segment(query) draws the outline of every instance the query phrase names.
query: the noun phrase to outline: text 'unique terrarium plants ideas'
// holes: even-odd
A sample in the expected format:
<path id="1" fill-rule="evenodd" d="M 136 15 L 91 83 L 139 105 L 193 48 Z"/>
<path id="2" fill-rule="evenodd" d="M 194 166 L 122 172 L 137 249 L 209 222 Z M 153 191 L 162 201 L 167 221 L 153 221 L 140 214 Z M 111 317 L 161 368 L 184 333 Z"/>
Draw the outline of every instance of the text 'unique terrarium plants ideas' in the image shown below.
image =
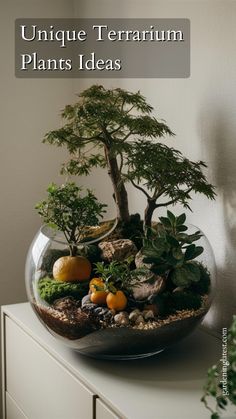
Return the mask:
<path id="1" fill-rule="evenodd" d="M 200 245 L 202 233 L 187 227 L 185 214 L 175 215 L 168 209 L 166 217 L 160 217 L 157 209 L 178 203 L 189 209 L 192 192 L 204 194 L 207 198 L 214 199 L 214 187 L 208 183 L 203 171 L 206 166 L 202 161 L 194 162 L 187 159 L 180 152 L 160 142 L 161 137 L 174 135 L 166 123 L 158 120 L 152 115 L 153 109 L 139 92 L 133 93 L 120 89 L 107 90 L 101 86 L 95 85 L 80 94 L 78 103 L 66 106 L 62 113 L 65 124 L 60 128 L 45 135 L 44 142 L 68 149 L 70 158 L 62 167 L 62 173 L 69 175 L 88 176 L 95 167 L 106 169 L 114 190 L 113 199 L 117 209 L 117 225 L 106 217 L 106 205 L 99 202 L 92 191 L 83 189 L 72 182 L 67 182 L 61 186 L 52 183 L 47 190 L 47 198 L 35 207 L 48 228 L 40 230 L 46 238 L 44 246 L 32 246 L 31 255 L 36 247 L 41 249 L 38 258 L 29 257 L 30 286 L 27 287 L 32 304 L 42 320 L 52 332 L 74 342 L 74 346 L 89 335 L 103 331 L 111 333 L 108 347 L 112 347 L 112 340 L 121 337 L 115 355 L 133 356 L 147 352 L 147 347 L 134 349 L 138 342 L 130 343 L 128 348 L 122 350 L 123 332 L 144 340 L 150 335 L 150 353 L 160 350 L 172 342 L 168 334 L 173 334 L 175 340 L 187 334 L 195 324 L 201 320 L 207 311 L 210 303 L 211 275 L 208 268 L 201 259 L 205 249 Z M 129 184 L 146 197 L 146 208 L 144 214 L 136 213 L 130 214 L 126 184 Z M 94 355 L 98 352 L 100 341 L 97 337 L 93 343 Z M 157 340 L 151 337 L 154 332 Z M 62 235 L 57 239 L 57 232 Z"/>

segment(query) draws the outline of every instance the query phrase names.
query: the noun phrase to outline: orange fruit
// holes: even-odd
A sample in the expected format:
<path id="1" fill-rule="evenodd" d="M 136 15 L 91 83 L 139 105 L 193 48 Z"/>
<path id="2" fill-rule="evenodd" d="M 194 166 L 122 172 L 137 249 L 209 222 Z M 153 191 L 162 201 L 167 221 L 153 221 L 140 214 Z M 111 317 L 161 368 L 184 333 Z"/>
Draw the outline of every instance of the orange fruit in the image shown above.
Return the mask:
<path id="1" fill-rule="evenodd" d="M 115 293 L 109 292 L 107 296 L 106 301 L 108 308 L 118 311 L 124 310 L 127 305 L 127 299 L 123 291 L 120 290 Z"/>
<path id="2" fill-rule="evenodd" d="M 106 300 L 108 293 L 105 291 L 93 291 L 90 297 L 91 302 L 93 302 L 95 304 L 101 305 L 106 304 Z"/>
<path id="3" fill-rule="evenodd" d="M 104 283 L 102 279 L 100 278 L 94 278 L 90 281 L 89 286 L 90 291 L 94 292 L 98 291 L 102 291 L 100 289 L 96 289 L 96 286 L 100 288 L 104 288 Z"/>
<path id="4" fill-rule="evenodd" d="M 90 262 L 87 258 L 80 256 L 64 256 L 58 259 L 57 259 L 53 266 L 53 275 L 54 279 L 67 282 L 88 280 L 91 274 L 92 267 Z"/>

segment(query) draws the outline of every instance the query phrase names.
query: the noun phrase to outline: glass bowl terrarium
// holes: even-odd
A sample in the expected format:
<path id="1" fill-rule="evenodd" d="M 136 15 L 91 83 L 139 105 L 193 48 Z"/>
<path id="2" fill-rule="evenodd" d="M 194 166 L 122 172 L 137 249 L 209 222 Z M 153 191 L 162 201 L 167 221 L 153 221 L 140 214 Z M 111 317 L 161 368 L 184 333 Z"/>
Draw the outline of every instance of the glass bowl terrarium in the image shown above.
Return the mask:
<path id="1" fill-rule="evenodd" d="M 103 205 L 98 203 L 94 195 L 80 196 L 81 191 L 74 183 L 61 186 L 51 185 L 48 190 L 49 198 L 38 205 L 38 210 L 48 223 L 41 228 L 30 248 L 26 266 L 26 282 L 29 299 L 35 311 L 43 323 L 53 335 L 62 339 L 71 347 L 86 355 L 105 358 L 135 358 L 147 356 L 158 352 L 189 334 L 204 317 L 210 306 L 214 274 L 214 260 L 209 243 L 204 235 L 192 226 L 186 227 L 184 214 L 177 217 L 168 211 L 168 217 L 160 217 L 160 223 L 152 223 L 151 228 L 147 230 L 145 237 L 135 236 L 131 239 L 124 239 L 122 231 L 114 220 L 99 222 L 99 218 L 105 210 Z M 136 215 L 132 217 L 134 223 L 141 224 L 140 216 Z M 54 220 L 61 231 L 51 225 Z M 72 226 L 76 220 L 76 229 Z"/>
<path id="2" fill-rule="evenodd" d="M 62 114 L 65 121 L 64 126 L 45 135 L 44 142 L 67 148 L 71 157 L 61 170 L 68 175 L 88 175 L 94 167 L 106 168 L 113 187 L 113 196 L 116 209 L 116 217 L 109 218 L 106 206 L 98 201 L 91 191 L 84 192 L 72 182 L 61 186 L 51 185 L 48 189 L 48 198 L 36 206 L 45 224 L 36 237 L 29 251 L 26 267 L 26 286 L 30 302 L 40 319 L 52 334 L 83 354 L 103 358 L 135 358 L 147 356 L 158 352 L 189 334 L 204 317 L 210 306 L 215 273 L 214 259 L 209 243 L 204 235 L 195 228 L 186 226 L 186 214 L 175 215 L 167 210 L 167 217 L 159 217 L 158 222 L 154 222 L 154 216 L 159 208 L 179 203 L 188 208 L 192 192 L 204 194 L 207 198 L 214 199 L 214 187 L 208 182 L 203 172 L 205 165 L 203 161 L 194 162 L 187 159 L 180 152 L 157 141 L 160 137 L 173 134 L 168 126 L 151 115 L 152 109 L 140 92 L 134 93 L 119 89 L 106 90 L 101 86 L 92 86 L 79 95 L 79 102 L 66 106 Z M 144 215 L 130 214 L 128 195 L 126 187 L 127 182 L 146 198 L 146 207 Z"/>

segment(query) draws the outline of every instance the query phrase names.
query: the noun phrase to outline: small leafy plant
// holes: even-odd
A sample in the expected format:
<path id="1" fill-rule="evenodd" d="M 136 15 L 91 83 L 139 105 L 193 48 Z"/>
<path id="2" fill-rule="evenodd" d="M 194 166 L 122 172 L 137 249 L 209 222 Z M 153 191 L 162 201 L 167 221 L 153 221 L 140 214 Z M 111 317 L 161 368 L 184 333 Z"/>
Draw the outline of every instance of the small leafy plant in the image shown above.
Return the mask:
<path id="1" fill-rule="evenodd" d="M 119 289 L 127 289 L 131 278 L 131 265 L 133 261 L 133 256 L 132 256 L 121 262 L 113 261 L 107 265 L 103 262 L 99 262 L 95 264 L 95 271 L 102 279 L 105 285 L 106 290 L 114 293 Z"/>
<path id="2" fill-rule="evenodd" d="M 177 287 L 188 287 L 200 281 L 202 268 L 194 259 L 198 257 L 203 251 L 203 247 L 195 245 L 194 242 L 200 239 L 201 235 L 200 231 L 197 231 L 193 234 L 187 234 L 188 227 L 184 224 L 186 220 L 186 215 L 182 214 L 177 217 L 171 212 L 167 210 L 167 217 L 160 217 L 161 224 L 156 230 L 150 229 L 147 236 L 144 240 L 143 255 L 144 253 L 144 262 L 151 264 L 151 268 L 153 272 L 160 275 L 164 274 L 168 274 L 168 279 Z"/>
<path id="3" fill-rule="evenodd" d="M 201 400 L 205 405 L 207 409 L 211 412 L 211 419 L 220 419 L 221 415 L 227 408 L 230 404 L 236 406 L 236 316 L 233 316 L 233 321 L 230 328 L 229 328 L 227 340 L 227 354 L 225 362 L 223 364 L 223 359 L 219 360 L 217 364 L 213 365 L 207 372 L 207 381 L 204 387 L 204 394 Z M 208 405 L 208 398 L 212 398 L 216 401 L 216 406 L 214 409 Z M 227 379 L 227 388 L 224 388 L 223 381 L 223 372 Z"/>
<path id="4" fill-rule="evenodd" d="M 48 196 L 47 200 L 43 200 L 36 205 L 36 209 L 46 224 L 63 232 L 67 242 L 68 242 L 71 256 L 77 255 L 77 246 L 83 238 L 89 226 L 93 226 L 97 225 L 105 210 L 106 205 L 98 202 L 98 201 L 94 194 L 89 189 L 83 197 L 82 195 L 82 188 L 78 187 L 75 183 L 69 183 L 59 186 L 53 183 L 47 188 Z"/>

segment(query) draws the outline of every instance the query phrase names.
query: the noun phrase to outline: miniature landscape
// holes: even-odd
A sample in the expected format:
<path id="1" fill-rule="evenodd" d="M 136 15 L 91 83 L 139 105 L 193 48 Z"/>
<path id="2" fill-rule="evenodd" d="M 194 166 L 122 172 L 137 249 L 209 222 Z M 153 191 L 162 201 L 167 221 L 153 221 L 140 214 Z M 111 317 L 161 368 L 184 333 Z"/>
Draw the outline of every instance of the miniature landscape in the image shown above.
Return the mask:
<path id="1" fill-rule="evenodd" d="M 193 162 L 184 157 L 180 152 L 160 142 L 161 137 L 174 135 L 166 124 L 152 116 L 153 109 L 139 92 L 133 93 L 120 89 L 107 90 L 95 85 L 81 93 L 77 103 L 66 106 L 62 114 L 66 124 L 61 128 L 50 132 L 45 136 L 44 142 L 61 147 L 66 147 L 71 157 L 62 167 L 62 174 L 80 176 L 89 175 L 94 168 L 100 167 L 107 171 L 113 187 L 113 197 L 117 212 L 116 225 L 106 217 L 107 205 L 98 201 L 94 193 L 79 186 L 73 181 L 59 186 L 54 183 L 48 186 L 46 199 L 37 204 L 36 208 L 44 223 L 54 232 L 54 236 L 59 232 L 63 233 L 64 243 L 51 239 L 41 254 L 33 276 L 30 299 L 35 310 L 43 322 L 55 333 L 69 340 L 77 340 L 99 330 L 125 329 L 134 332 L 157 331 L 169 325 L 191 322 L 195 325 L 204 317 L 210 305 L 211 275 L 207 266 L 201 262 L 201 255 L 205 253 L 203 246 L 198 244 L 202 238 L 201 232 L 186 225 L 186 213 L 176 215 L 168 209 L 165 216 L 160 216 L 158 209 L 179 203 L 185 208 L 190 208 L 191 193 L 200 193 L 213 200 L 215 195 L 214 188 L 207 180 L 203 172 L 206 166 L 203 161 Z M 144 214 L 140 214 L 138 208 L 136 214 L 130 214 L 126 183 L 131 184 L 139 193 L 145 196 L 147 204 Z"/>

